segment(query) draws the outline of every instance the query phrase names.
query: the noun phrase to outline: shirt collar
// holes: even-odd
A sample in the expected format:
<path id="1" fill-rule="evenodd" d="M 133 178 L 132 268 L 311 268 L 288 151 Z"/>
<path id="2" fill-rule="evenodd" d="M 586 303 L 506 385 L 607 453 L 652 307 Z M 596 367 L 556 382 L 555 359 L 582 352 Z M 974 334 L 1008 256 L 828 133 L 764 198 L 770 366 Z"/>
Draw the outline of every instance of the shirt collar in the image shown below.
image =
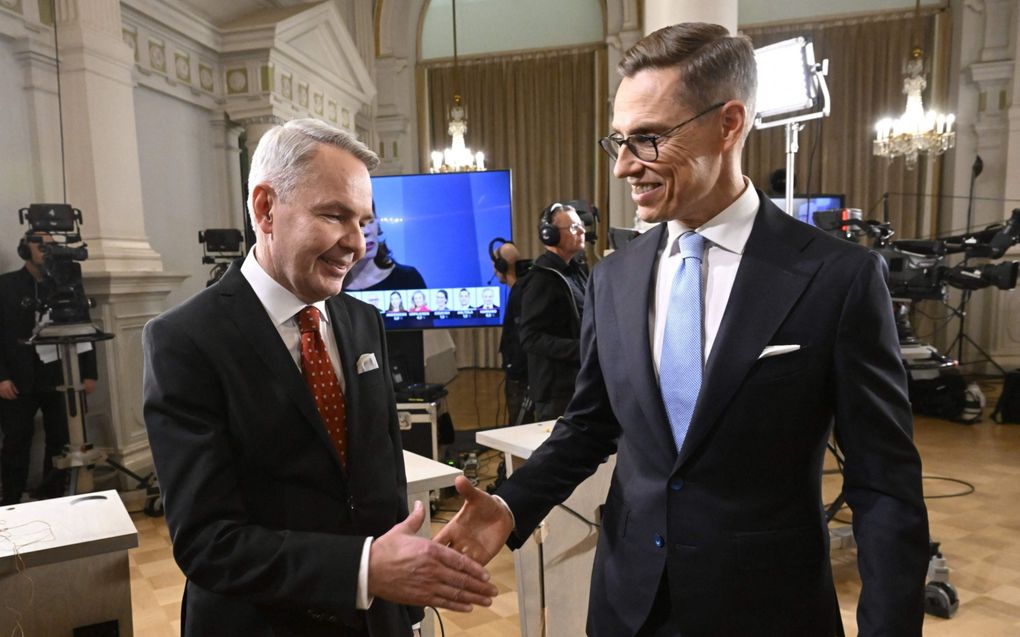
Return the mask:
<path id="1" fill-rule="evenodd" d="M 255 256 L 255 248 L 249 251 L 241 267 L 241 272 L 252 288 L 269 315 L 273 323 L 277 327 L 294 318 L 297 313 L 308 305 L 267 274 Z M 310 305 L 318 309 L 322 319 L 329 323 L 329 318 L 324 299 Z"/>
<path id="2" fill-rule="evenodd" d="M 745 188 L 734 202 L 699 228 L 695 230 L 711 243 L 733 253 L 742 254 L 752 229 L 754 220 L 760 205 L 760 200 L 752 182 L 745 176 Z M 673 246 L 679 236 L 692 230 L 680 221 L 672 220 L 667 223 L 668 236 L 666 246 Z"/>

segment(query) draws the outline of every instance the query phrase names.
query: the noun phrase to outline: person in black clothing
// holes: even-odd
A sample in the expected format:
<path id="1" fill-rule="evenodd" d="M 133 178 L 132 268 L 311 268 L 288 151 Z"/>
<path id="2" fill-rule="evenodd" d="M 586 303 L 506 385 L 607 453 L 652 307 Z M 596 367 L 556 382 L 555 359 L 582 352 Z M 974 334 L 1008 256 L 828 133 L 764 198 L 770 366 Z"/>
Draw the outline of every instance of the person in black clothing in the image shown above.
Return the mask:
<path id="1" fill-rule="evenodd" d="M 509 286 L 509 293 L 507 298 L 499 348 L 505 375 L 504 386 L 509 425 L 533 421 L 533 410 L 530 406 L 521 414 L 528 383 L 527 358 L 520 341 L 519 328 L 521 317 L 521 300 L 523 293 L 523 280 L 519 279 L 517 265 L 520 260 L 520 253 L 512 242 L 504 241 L 491 255 L 493 259 L 493 266 L 499 281 Z"/>
<path id="2" fill-rule="evenodd" d="M 52 458 L 61 452 L 68 439 L 68 433 L 64 397 L 56 388 L 63 383 L 62 367 L 55 351 L 37 350 L 18 341 L 31 337 L 39 317 L 26 300 L 45 298 L 47 286 L 44 270 L 44 254 L 40 245 L 53 239 L 45 233 L 35 233 L 32 240 L 22 240 L 17 253 L 26 260 L 23 268 L 0 276 L 0 427 L 3 433 L 3 442 L 0 451 L 0 480 L 2 484 L 2 506 L 20 503 L 28 478 L 35 414 L 42 410 L 45 433 L 45 456 L 43 462 L 43 480 L 36 497 L 58 497 L 64 493 L 67 472 L 52 469 Z M 88 394 L 95 390 L 97 373 L 95 352 L 91 349 L 78 355 L 84 391 Z"/>
<path id="3" fill-rule="evenodd" d="M 547 251 L 536 259 L 523 291 L 521 307 L 520 339 L 528 360 L 529 395 L 533 402 L 537 421 L 552 419 L 561 416 L 573 392 L 575 380 L 580 367 L 579 345 L 581 318 L 588 275 L 578 258 L 583 254 L 585 242 L 584 226 L 573 207 L 555 203 L 543 210 L 539 227 L 539 235 Z"/>
<path id="4" fill-rule="evenodd" d="M 352 268 L 345 281 L 343 289 L 357 291 L 417 289 L 427 287 L 421 273 L 412 266 L 396 263 L 386 243 L 378 238 L 383 234 L 373 203 L 373 217 L 363 228 L 366 247 L 365 256 Z"/>

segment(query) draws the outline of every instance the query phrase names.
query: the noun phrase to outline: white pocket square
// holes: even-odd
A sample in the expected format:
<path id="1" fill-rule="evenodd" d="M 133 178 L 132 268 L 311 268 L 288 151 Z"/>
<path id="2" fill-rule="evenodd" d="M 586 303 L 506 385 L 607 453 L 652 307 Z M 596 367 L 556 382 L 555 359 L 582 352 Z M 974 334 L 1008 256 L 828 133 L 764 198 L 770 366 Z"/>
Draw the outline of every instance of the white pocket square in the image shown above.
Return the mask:
<path id="1" fill-rule="evenodd" d="M 761 359 L 793 352 L 799 350 L 802 346 L 795 344 L 790 345 L 774 345 L 766 346 L 759 356 L 758 358 Z"/>
<path id="2" fill-rule="evenodd" d="M 372 370 L 378 369 L 378 364 L 373 352 L 360 355 L 358 359 L 356 367 L 358 374 L 362 374 Z"/>

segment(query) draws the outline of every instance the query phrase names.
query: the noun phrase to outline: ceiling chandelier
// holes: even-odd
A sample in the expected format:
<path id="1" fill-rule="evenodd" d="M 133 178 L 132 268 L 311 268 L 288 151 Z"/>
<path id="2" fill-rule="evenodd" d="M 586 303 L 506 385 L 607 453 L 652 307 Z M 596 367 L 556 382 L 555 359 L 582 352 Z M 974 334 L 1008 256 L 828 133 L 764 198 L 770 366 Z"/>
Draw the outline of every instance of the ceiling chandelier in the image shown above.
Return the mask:
<path id="1" fill-rule="evenodd" d="M 471 149 L 467 147 L 464 139 L 467 131 L 467 120 L 466 113 L 459 90 L 459 78 L 457 38 L 456 0 L 452 0 L 453 26 L 453 69 L 454 87 L 453 102 L 448 113 L 448 133 L 451 138 L 451 146 L 443 150 L 432 150 L 430 173 L 449 172 L 480 171 L 485 170 L 484 161 L 484 153 L 480 151 L 473 153 Z"/>
<path id="2" fill-rule="evenodd" d="M 923 49 L 916 43 L 905 66 L 903 92 L 907 97 L 905 111 L 897 118 L 884 118 L 875 125 L 876 137 L 873 143 L 873 154 L 891 159 L 903 155 L 908 171 L 916 167 L 919 153 L 925 153 L 936 156 L 955 146 L 954 115 L 939 113 L 933 110 L 925 112 L 921 94 L 927 84 L 924 75 Z M 920 4 L 917 0 L 914 31 L 919 39 Z"/>

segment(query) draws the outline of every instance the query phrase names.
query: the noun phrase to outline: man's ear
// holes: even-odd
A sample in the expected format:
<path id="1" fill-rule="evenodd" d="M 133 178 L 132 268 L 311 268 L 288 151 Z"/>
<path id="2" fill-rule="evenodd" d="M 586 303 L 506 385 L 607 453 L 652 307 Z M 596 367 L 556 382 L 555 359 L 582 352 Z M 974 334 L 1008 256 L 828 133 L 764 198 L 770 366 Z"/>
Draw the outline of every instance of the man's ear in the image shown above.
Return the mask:
<path id="1" fill-rule="evenodd" d="M 271 187 L 262 183 L 255 185 L 252 191 L 252 198 L 253 214 L 256 225 L 261 233 L 265 235 L 270 235 L 272 231 L 273 217 L 273 208 L 277 200 L 276 194 Z"/>
<path id="2" fill-rule="evenodd" d="M 738 100 L 732 100 L 721 106 L 721 113 L 722 139 L 724 146 L 728 149 L 740 144 L 744 138 L 744 132 L 747 121 L 747 108 L 745 104 Z"/>

